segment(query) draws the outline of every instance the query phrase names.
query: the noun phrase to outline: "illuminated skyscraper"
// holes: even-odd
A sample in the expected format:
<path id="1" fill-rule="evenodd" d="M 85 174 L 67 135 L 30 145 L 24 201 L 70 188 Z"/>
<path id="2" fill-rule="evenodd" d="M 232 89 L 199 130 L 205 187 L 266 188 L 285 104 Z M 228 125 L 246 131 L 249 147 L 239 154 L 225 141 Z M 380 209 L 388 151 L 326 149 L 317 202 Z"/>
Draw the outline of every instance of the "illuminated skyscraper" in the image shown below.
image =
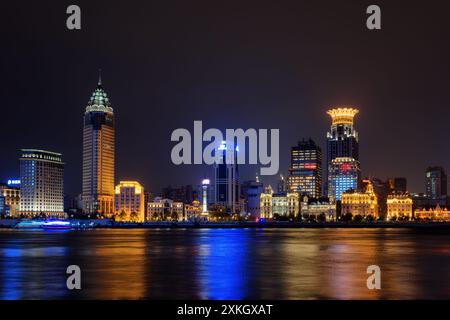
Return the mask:
<path id="1" fill-rule="evenodd" d="M 300 192 L 300 194 L 315 198 L 321 197 L 322 181 L 322 152 L 320 147 L 316 145 L 312 139 L 300 141 L 297 146 L 291 147 L 291 160 L 290 175 L 288 178 L 289 191 L 294 192 Z"/>
<path id="2" fill-rule="evenodd" d="M 108 97 L 102 86 L 101 79 L 99 79 L 97 87 L 93 93 L 86 108 L 84 116 L 83 143 L 83 165 L 82 190 L 83 212 L 88 213 L 100 213 L 110 217 L 114 212 L 114 187 L 115 165 L 115 141 L 114 114 Z"/>
<path id="3" fill-rule="evenodd" d="M 229 211 L 232 213 L 240 213 L 240 191 L 239 174 L 237 162 L 237 157 L 238 147 L 236 147 L 236 151 L 227 153 L 227 149 L 226 142 L 223 140 L 217 152 L 221 152 L 222 163 L 216 164 L 214 168 L 215 174 L 215 203 L 222 205 Z M 234 157 L 234 161 L 230 161 L 230 157 Z"/>
<path id="4" fill-rule="evenodd" d="M 358 134 L 354 127 L 354 116 L 359 112 L 357 109 L 349 108 L 336 108 L 328 111 L 327 113 L 331 116 L 332 122 L 331 128 L 327 135 L 327 189 L 329 198 L 337 199 L 336 194 L 331 193 L 333 187 L 331 184 L 330 176 L 332 161 L 338 158 L 349 158 L 354 160 L 354 166 L 358 168 L 359 172 L 359 142 Z M 358 173 L 358 185 L 360 178 Z"/>
<path id="5" fill-rule="evenodd" d="M 435 199 L 445 198 L 447 195 L 447 175 L 445 171 L 442 167 L 428 167 L 426 171 L 426 193 L 429 198 L 434 200 Z"/>
<path id="6" fill-rule="evenodd" d="M 20 199 L 20 213 L 25 215 L 34 216 L 42 214 L 49 216 L 53 216 L 64 217 L 64 196 L 63 183 L 64 165 L 61 154 L 47 151 L 31 149 L 22 149 L 22 154 L 20 158 L 20 178 L 21 182 Z"/>
<path id="7" fill-rule="evenodd" d="M 342 193 L 351 190 L 358 190 L 358 183 L 360 175 L 359 162 L 352 158 L 346 157 L 340 157 L 332 160 L 330 167 L 328 178 L 329 184 L 328 186 L 329 190 L 329 197 L 332 202 L 342 199 Z"/>

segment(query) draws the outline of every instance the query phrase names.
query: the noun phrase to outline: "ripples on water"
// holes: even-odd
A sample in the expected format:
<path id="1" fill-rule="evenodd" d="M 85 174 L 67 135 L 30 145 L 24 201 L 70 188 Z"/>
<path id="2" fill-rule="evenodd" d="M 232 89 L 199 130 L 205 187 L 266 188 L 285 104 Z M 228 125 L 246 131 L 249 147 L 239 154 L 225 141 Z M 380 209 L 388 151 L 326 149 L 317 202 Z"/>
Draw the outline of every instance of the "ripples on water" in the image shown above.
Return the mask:
<path id="1" fill-rule="evenodd" d="M 63 232 L 0 230 L 0 299 L 166 299 L 411 299 L 450 299 L 450 235 L 443 232 L 433 233 L 402 229 L 199 229 L 192 230 L 167 229 L 113 229 Z M 79 265 L 82 271 L 82 291 L 66 290 L 66 267 L 73 264 Z M 367 290 L 367 265 L 380 265 L 382 272 L 382 290 Z"/>

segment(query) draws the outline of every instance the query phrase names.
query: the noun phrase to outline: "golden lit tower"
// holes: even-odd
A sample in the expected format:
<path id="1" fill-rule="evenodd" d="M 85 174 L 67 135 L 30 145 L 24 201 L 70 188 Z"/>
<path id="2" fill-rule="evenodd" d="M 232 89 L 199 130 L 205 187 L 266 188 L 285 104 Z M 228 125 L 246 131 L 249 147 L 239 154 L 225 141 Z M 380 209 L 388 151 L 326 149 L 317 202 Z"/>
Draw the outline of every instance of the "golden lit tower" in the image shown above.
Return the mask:
<path id="1" fill-rule="evenodd" d="M 115 156 L 115 141 L 114 114 L 108 97 L 102 86 L 101 78 L 99 77 L 98 85 L 93 93 L 85 110 L 84 118 L 83 141 L 83 163 L 82 190 L 83 212 L 88 213 L 100 213 L 107 216 L 111 216 L 114 212 L 114 198 Z"/>
<path id="2" fill-rule="evenodd" d="M 328 184 L 327 188 L 328 196 L 333 198 L 337 195 L 330 194 L 330 173 L 333 160 L 337 158 L 348 158 L 353 159 L 357 162 L 357 166 L 359 169 L 359 143 L 358 134 L 354 127 L 354 117 L 359 111 L 356 109 L 343 107 L 345 108 L 337 108 L 326 111 L 331 117 L 332 122 L 330 130 L 327 134 L 327 180 Z M 358 177 L 358 183 L 359 181 L 359 175 Z"/>

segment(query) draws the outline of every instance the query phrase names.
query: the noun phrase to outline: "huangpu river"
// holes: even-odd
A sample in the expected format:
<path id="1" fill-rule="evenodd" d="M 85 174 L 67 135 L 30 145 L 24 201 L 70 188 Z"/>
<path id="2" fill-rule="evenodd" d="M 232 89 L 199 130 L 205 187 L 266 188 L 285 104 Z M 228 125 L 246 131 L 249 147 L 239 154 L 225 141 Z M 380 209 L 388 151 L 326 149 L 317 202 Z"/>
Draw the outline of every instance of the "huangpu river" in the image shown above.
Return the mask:
<path id="1" fill-rule="evenodd" d="M 2 229 L 0 233 L 0 299 L 365 299 L 450 299 L 450 235 L 448 231 L 403 229 L 114 229 L 63 231 L 41 231 Z M 66 270 L 69 265 L 78 265 L 81 270 L 81 290 L 68 290 L 66 286 L 67 275 Z M 378 265 L 381 270 L 381 290 L 371 290 L 367 289 L 367 268 L 371 265 Z"/>

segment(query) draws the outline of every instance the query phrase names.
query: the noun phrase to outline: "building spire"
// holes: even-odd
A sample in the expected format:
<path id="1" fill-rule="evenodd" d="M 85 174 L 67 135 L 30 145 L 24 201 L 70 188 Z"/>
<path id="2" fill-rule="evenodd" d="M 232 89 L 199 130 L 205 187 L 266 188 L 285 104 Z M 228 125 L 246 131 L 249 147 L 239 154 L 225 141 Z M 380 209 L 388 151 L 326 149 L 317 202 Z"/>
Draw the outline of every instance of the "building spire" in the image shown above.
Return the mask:
<path id="1" fill-rule="evenodd" d="M 98 71 L 99 71 L 98 85 L 101 86 L 102 84 L 101 73 L 101 69 L 100 67 Z"/>

